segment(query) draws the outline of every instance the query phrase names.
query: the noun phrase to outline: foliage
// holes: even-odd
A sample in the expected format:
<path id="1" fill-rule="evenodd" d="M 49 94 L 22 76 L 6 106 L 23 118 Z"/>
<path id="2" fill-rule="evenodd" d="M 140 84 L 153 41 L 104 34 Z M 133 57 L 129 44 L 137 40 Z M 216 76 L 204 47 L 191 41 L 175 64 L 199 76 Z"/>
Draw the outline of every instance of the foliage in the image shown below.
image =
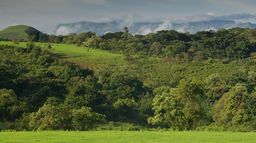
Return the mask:
<path id="1" fill-rule="evenodd" d="M 47 104 L 43 106 L 38 110 L 39 111 L 30 114 L 29 124 L 29 128 L 33 130 L 51 130 L 66 129 L 70 129 L 71 127 L 70 128 L 71 116 L 70 118 L 71 113 L 69 109 L 63 106 L 56 106 L 48 104 Z"/>
<path id="2" fill-rule="evenodd" d="M 14 119 L 17 115 L 19 111 L 19 107 L 17 97 L 13 90 L 1 89 L 0 90 L 0 119 L 3 120 Z"/>
<path id="3" fill-rule="evenodd" d="M 90 108 L 86 107 L 82 107 L 79 109 L 74 109 L 72 112 L 72 122 L 74 129 L 79 130 L 86 130 L 94 128 L 96 124 L 103 123 L 105 118 L 105 116 L 97 113 L 92 112 Z"/>
<path id="4" fill-rule="evenodd" d="M 256 99 L 255 93 L 248 93 L 248 89 L 242 84 L 238 84 L 235 86 L 219 100 L 215 106 L 214 118 L 216 123 L 221 125 L 228 126 L 250 126 L 255 127 L 256 123 L 255 124 L 256 112 L 255 107 L 256 107 L 255 103 Z"/>
<path id="5" fill-rule="evenodd" d="M 207 112 L 207 104 L 206 104 L 204 92 L 201 86 L 193 82 L 188 82 L 181 80 L 177 88 L 172 88 L 164 87 L 156 90 L 155 93 L 156 95 L 153 101 L 153 109 L 155 113 L 153 117 L 149 118 L 149 123 L 154 124 L 158 124 L 179 130 L 194 129 L 199 126 L 206 125 L 210 121 Z"/>
<path id="6" fill-rule="evenodd" d="M 146 93 L 146 89 L 141 81 L 134 76 L 128 74 L 114 73 L 108 72 L 106 77 L 104 72 L 97 77 L 91 69 L 83 69 L 76 65 L 63 63 L 57 59 L 56 55 L 52 54 L 48 51 L 36 46 L 32 43 L 26 48 L 21 48 L 9 46 L 1 46 L 0 56 L 2 57 L 0 61 L 1 68 L 0 96 L 1 100 L 0 105 L 0 121 L 5 121 L 15 123 L 15 127 L 10 128 L 20 130 L 24 129 L 31 130 L 58 130 L 63 129 L 86 130 L 94 128 L 105 119 L 112 120 L 116 120 L 140 123 L 147 120 L 145 116 L 138 116 L 145 113 L 140 113 L 140 109 L 134 105 L 139 103 Z M 10 127 L 5 126 L 7 130 Z M 139 119 L 135 119 L 136 115 Z"/>
<path id="7" fill-rule="evenodd" d="M 72 34 L 67 36 L 56 36 L 52 35 L 48 37 L 51 42 L 67 44 L 52 44 L 49 50 L 49 43 L 18 42 L 1 42 L 0 51 L 0 120 L 2 129 L 29 130 L 90 130 L 103 128 L 112 122 L 131 125 L 132 130 L 139 126 L 143 127 L 170 128 L 176 130 L 190 130 L 201 129 L 210 130 L 219 129 L 241 131 L 251 131 L 256 129 L 255 116 L 256 112 L 255 99 L 256 80 L 255 51 L 255 31 L 251 29 L 236 29 L 203 32 L 199 32 L 195 34 L 181 33 L 174 31 L 162 31 L 145 35 L 131 35 L 126 28 L 125 32 L 107 33 L 102 36 L 91 33 Z"/>
<path id="8" fill-rule="evenodd" d="M 208 59 L 212 58 L 223 59 L 240 59 L 248 57 L 255 51 L 256 44 L 254 40 L 255 36 L 253 29 L 249 29 L 233 28 L 235 29 L 214 31 L 199 32 L 195 34 L 181 33 L 172 30 L 168 31 L 160 31 L 156 33 L 151 33 L 147 35 L 132 35 L 128 33 L 128 29 L 124 29 L 125 32 L 107 33 L 102 36 L 98 36 L 91 33 L 71 34 L 62 39 L 62 43 L 69 43 L 73 44 L 82 45 L 89 48 L 93 48 L 125 53 L 139 53 L 147 55 L 155 55 L 163 57 L 165 56 L 174 58 L 183 59 L 191 61 L 199 61 Z M 60 36 L 55 38 L 61 38 Z"/>

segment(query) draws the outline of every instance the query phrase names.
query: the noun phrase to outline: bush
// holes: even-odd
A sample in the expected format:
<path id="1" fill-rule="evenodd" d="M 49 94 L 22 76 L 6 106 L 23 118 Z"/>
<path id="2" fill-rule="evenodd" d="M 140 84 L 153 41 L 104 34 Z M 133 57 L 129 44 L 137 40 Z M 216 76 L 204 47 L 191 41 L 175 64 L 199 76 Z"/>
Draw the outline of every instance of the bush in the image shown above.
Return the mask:
<path id="1" fill-rule="evenodd" d="M 29 121 L 29 125 L 30 129 L 35 130 L 53 130 L 66 129 L 70 129 L 71 127 L 71 113 L 70 109 L 64 106 L 57 106 L 46 104 L 37 111 L 38 112 L 31 113 Z"/>
<path id="2" fill-rule="evenodd" d="M 93 128 L 98 124 L 103 123 L 105 120 L 105 116 L 91 111 L 91 108 L 85 107 L 83 107 L 79 109 L 74 109 L 72 112 L 72 124 L 74 129 L 77 130 L 88 130 Z"/>
<path id="3" fill-rule="evenodd" d="M 0 119 L 6 119 L 4 120 L 9 119 L 11 119 L 15 117 L 16 117 L 17 111 L 18 113 L 18 107 L 17 109 L 18 103 L 17 97 L 13 90 L 4 89 L 0 89 Z"/>

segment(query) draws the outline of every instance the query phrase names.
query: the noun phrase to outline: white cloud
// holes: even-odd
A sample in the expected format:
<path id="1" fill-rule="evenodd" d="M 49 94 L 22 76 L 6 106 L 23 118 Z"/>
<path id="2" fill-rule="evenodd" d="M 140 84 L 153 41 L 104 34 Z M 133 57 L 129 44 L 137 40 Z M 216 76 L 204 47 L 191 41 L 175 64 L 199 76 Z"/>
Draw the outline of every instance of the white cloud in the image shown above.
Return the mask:
<path id="1" fill-rule="evenodd" d="M 165 20 L 164 22 L 157 27 L 154 31 L 155 32 L 163 30 L 168 30 L 172 28 L 172 24 L 169 20 Z"/>
<path id="2" fill-rule="evenodd" d="M 56 31 L 56 34 L 59 35 L 67 35 L 71 33 L 75 32 L 73 28 L 68 27 L 64 26 L 59 27 Z"/>
<path id="3" fill-rule="evenodd" d="M 214 16 L 217 15 L 213 12 L 208 12 L 207 15 L 212 16 Z"/>

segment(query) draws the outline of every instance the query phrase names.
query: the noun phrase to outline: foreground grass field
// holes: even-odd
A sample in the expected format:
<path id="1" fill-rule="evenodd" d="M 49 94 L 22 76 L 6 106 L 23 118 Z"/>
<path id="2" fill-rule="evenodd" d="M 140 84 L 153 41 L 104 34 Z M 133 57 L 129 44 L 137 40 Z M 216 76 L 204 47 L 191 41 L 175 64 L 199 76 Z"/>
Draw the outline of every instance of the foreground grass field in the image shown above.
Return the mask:
<path id="1" fill-rule="evenodd" d="M 134 131 L 101 131 L 79 132 L 75 132 L 53 131 L 48 132 L 0 132 L 0 143 L 254 143 L 256 139 L 256 133 L 247 133 L 225 132 L 169 132 L 151 131 L 153 132 L 145 131 L 136 132 Z"/>
<path id="2" fill-rule="evenodd" d="M 124 65 L 125 63 L 124 55 L 120 54 L 113 53 L 106 51 L 94 49 L 90 49 L 83 47 L 77 47 L 76 45 L 64 44 L 52 44 L 52 52 L 53 52 L 62 56 L 64 60 L 78 64 L 85 67 L 94 68 L 99 68 L 103 66 L 112 66 L 119 65 L 117 66 Z M 14 42 L 8 41 L 0 41 L 0 45 L 11 45 L 15 46 L 26 47 L 26 43 L 24 42 L 19 42 L 19 44 L 15 44 Z M 36 45 L 38 45 L 42 47 L 47 47 L 47 43 L 36 43 Z"/>

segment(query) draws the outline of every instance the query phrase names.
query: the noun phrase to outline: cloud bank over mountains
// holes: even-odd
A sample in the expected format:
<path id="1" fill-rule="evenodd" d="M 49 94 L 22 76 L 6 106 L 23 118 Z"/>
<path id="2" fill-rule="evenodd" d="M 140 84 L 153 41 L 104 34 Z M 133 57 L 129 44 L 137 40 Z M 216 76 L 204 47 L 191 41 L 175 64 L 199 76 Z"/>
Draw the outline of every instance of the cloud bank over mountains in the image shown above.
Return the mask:
<path id="1" fill-rule="evenodd" d="M 17 24 L 30 25 L 40 30 L 49 31 L 48 28 L 59 23 L 69 23 L 83 20 L 90 21 L 98 20 L 101 18 L 110 18 L 128 15 L 137 15 L 136 20 L 140 20 L 142 19 L 147 22 L 152 19 L 158 19 L 158 22 L 167 24 L 167 20 L 165 18 L 171 15 L 176 16 L 171 23 L 176 23 L 175 18 L 180 20 L 187 18 L 198 18 L 216 16 L 215 13 L 222 15 L 226 14 L 226 15 L 234 13 L 256 13 L 255 7 L 256 1 L 254 0 L 1 0 L 0 9 L 0 30 L 12 24 Z M 206 14 L 206 15 L 186 17 L 183 17 L 187 15 L 198 15 L 200 14 Z M 68 31 L 72 31 L 72 29 L 65 29 Z M 60 31 L 65 31 L 62 27 Z M 153 31 L 156 29 L 150 29 Z"/>
<path id="2" fill-rule="evenodd" d="M 128 27 L 132 34 L 140 34 L 144 35 L 146 34 L 163 30 L 175 30 L 181 32 L 187 32 L 194 33 L 199 31 L 216 30 L 223 28 L 228 29 L 237 27 L 244 28 L 256 28 L 256 14 L 243 14 L 221 15 L 216 15 L 213 13 L 209 13 L 204 15 L 189 16 L 177 17 L 170 17 L 163 20 L 147 21 L 135 21 L 132 16 L 128 16 L 124 18 L 120 18 L 100 21 L 84 21 L 71 23 L 61 24 L 57 25 L 57 26 L 52 33 L 59 35 L 66 35 L 72 33 L 90 32 L 94 32 L 100 35 L 109 32 L 115 32 L 122 31 L 124 27 Z"/>

